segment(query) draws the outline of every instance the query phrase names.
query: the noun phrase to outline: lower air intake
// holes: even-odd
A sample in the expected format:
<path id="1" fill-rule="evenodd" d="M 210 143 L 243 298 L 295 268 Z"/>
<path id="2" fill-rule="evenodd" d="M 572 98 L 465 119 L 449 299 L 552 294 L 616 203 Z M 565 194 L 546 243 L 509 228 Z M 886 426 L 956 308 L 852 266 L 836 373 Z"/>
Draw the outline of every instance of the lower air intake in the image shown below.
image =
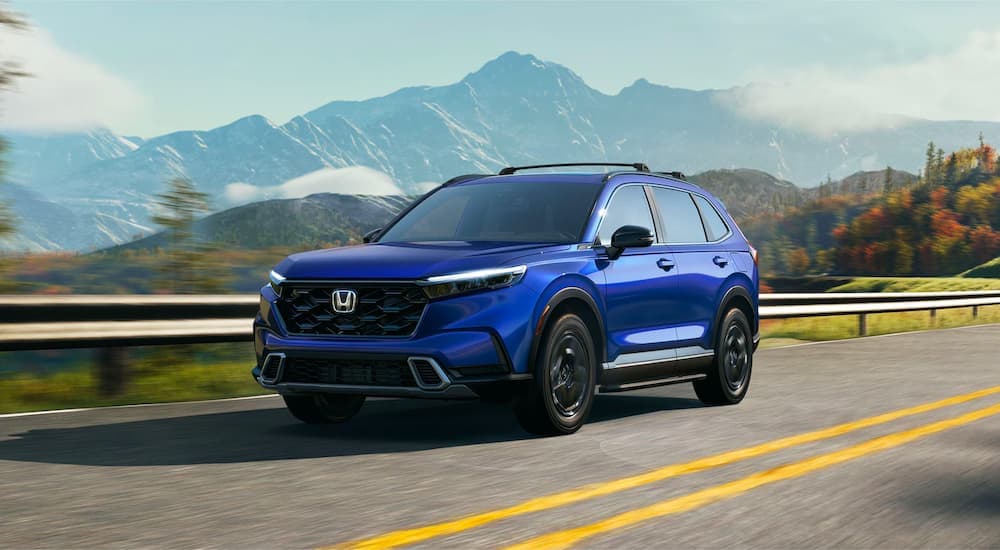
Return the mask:
<path id="1" fill-rule="evenodd" d="M 408 362 L 413 372 L 414 377 L 420 387 L 424 389 L 440 389 L 447 385 L 447 379 L 445 378 L 441 369 L 433 359 L 425 358 L 410 358 Z"/>
<path id="2" fill-rule="evenodd" d="M 284 354 L 269 354 L 265 359 L 261 368 L 261 372 L 260 377 L 262 382 L 267 383 L 272 383 L 276 382 L 280 375 L 282 366 L 285 358 Z"/>

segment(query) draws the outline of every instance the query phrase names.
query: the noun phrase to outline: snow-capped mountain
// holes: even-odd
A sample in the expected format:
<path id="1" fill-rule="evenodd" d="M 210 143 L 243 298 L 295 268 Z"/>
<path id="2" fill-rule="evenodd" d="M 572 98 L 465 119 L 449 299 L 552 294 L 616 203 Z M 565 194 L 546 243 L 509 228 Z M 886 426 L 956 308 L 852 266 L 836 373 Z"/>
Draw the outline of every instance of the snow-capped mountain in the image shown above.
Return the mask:
<path id="1" fill-rule="evenodd" d="M 93 247 L 122 243 L 149 229 L 149 200 L 172 176 L 188 176 L 203 190 L 219 198 L 226 185 L 237 182 L 268 188 L 319 169 L 361 165 L 389 174 L 405 192 L 415 192 L 420 183 L 440 181 L 460 173 L 493 172 L 504 165 L 542 162 L 643 161 L 658 169 L 692 172 L 720 168 L 754 168 L 806 186 L 859 171 L 891 167 L 917 171 L 928 140 L 950 150 L 973 143 L 981 131 L 989 138 L 1000 135 L 1000 123 L 907 121 L 897 128 L 836 135 L 820 136 L 741 116 L 725 98 L 736 90 L 686 90 L 657 85 L 641 79 L 612 96 L 593 89 L 567 67 L 509 51 L 453 85 L 405 88 L 386 96 L 362 101 L 334 101 L 280 125 L 256 114 L 208 131 L 181 131 L 144 140 L 120 137 L 103 130 L 78 135 L 40 137 L 12 136 L 10 179 L 57 206 L 71 210 L 81 224 L 71 239 L 59 225 L 29 241 L 79 249 L 81 239 Z"/>

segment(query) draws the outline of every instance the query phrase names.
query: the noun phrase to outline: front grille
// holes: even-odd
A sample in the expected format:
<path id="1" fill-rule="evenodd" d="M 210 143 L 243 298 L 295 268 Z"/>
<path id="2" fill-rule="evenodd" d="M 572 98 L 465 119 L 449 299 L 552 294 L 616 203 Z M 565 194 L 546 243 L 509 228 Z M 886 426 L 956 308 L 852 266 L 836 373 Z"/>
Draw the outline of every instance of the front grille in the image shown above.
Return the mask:
<path id="1" fill-rule="evenodd" d="M 352 359 L 288 358 L 284 367 L 280 382 L 293 383 L 335 384 L 369 386 L 417 387 L 412 372 L 405 359 Z"/>
<path id="2" fill-rule="evenodd" d="M 291 286 L 283 288 L 278 303 L 278 310 L 290 334 L 301 335 L 354 336 L 369 337 L 403 337 L 413 335 L 429 300 L 421 289 L 414 284 L 397 283 L 385 285 L 332 283 L 313 286 Z M 333 293 L 338 290 L 354 290 L 357 294 L 357 303 L 354 311 L 350 313 L 338 313 L 334 310 Z"/>

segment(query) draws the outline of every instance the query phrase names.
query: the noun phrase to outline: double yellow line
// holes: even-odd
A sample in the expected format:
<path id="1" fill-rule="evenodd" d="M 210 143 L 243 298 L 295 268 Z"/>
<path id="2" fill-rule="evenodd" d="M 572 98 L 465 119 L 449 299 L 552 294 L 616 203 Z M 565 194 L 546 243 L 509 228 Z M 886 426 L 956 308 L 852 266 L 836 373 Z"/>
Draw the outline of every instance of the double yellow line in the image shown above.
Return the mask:
<path id="1" fill-rule="evenodd" d="M 784 438 L 679 464 L 669 465 L 640 474 L 532 499 L 511 506 L 421 527 L 394 531 L 370 538 L 349 542 L 337 547 L 362 549 L 398 547 L 469 530 L 498 521 L 526 514 L 548 510 L 650 484 L 683 475 L 697 473 L 806 444 L 825 440 L 908 417 L 964 403 L 1000 393 L 998 386 Z M 926 436 L 1000 413 L 1000 404 L 942 421 L 880 437 L 847 448 L 751 475 L 744 478 L 614 516 L 600 522 L 549 534 L 526 541 L 514 548 L 563 548 L 587 538 L 654 518 L 680 513 L 778 481 L 797 477 L 862 456 L 895 447 Z"/>

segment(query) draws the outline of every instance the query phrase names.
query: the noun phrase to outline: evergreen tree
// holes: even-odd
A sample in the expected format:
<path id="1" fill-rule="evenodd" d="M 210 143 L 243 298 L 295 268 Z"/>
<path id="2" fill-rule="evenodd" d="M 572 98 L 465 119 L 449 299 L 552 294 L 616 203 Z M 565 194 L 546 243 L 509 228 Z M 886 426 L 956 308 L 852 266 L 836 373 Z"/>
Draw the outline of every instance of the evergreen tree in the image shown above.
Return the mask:
<path id="1" fill-rule="evenodd" d="M 928 145 L 925 154 L 925 166 L 923 171 L 925 182 L 932 184 L 934 183 L 935 175 L 935 145 L 933 141 L 928 143 Z"/>
<path id="2" fill-rule="evenodd" d="M 889 166 L 887 166 L 884 172 L 883 185 L 883 193 L 888 194 L 895 190 L 894 186 L 893 177 L 893 169 Z"/>
<path id="3" fill-rule="evenodd" d="M 934 162 L 935 172 L 935 179 L 934 183 L 937 185 L 943 184 L 945 180 L 945 153 L 942 148 L 938 148 L 935 154 Z"/>
<path id="4" fill-rule="evenodd" d="M 165 259 L 160 268 L 161 275 L 160 288 L 175 293 L 218 292 L 224 288 L 225 278 L 219 266 L 213 264 L 209 254 L 213 249 L 213 245 L 200 242 L 194 237 L 194 223 L 199 215 L 209 212 L 208 195 L 197 190 L 194 184 L 186 178 L 176 178 L 169 181 L 167 190 L 158 196 L 156 203 L 160 212 L 154 216 L 153 221 L 164 228 L 170 243 Z"/>
<path id="5" fill-rule="evenodd" d="M 16 63 L 0 59 L 0 91 L 9 88 L 17 78 L 28 76 Z M 17 14 L 5 9 L 4 4 L 0 1 L 0 28 L 5 27 L 16 30 L 26 28 L 26 22 Z M 0 202 L 0 237 L 13 233 L 15 229 L 15 218 L 4 203 Z M 0 182 L 3 182 L 4 165 L 3 156 L 6 149 L 6 142 L 0 137 Z"/>

